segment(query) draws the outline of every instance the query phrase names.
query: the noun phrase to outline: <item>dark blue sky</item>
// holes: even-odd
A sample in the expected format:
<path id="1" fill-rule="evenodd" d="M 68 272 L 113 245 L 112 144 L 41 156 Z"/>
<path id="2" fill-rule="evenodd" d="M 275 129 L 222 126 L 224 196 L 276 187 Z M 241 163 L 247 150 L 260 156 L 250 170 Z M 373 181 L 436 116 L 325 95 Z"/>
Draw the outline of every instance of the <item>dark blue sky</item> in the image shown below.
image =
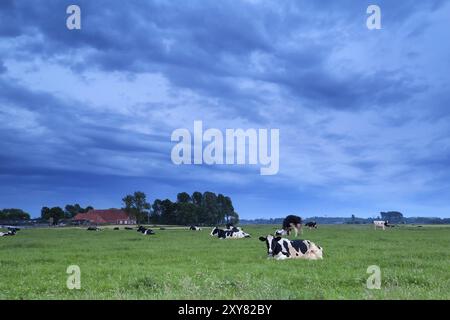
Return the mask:
<path id="1" fill-rule="evenodd" d="M 398 210 L 409 216 L 450 216 L 450 3 L 446 1 L 264 1 L 254 0 L 238 1 L 23 1 L 1 0 L 0 5 L 0 207 L 20 207 L 37 216 L 42 206 L 63 206 L 71 202 L 101 208 L 120 207 L 123 195 L 139 190 L 146 192 L 151 202 L 156 198 L 174 198 L 179 191 L 213 191 L 230 195 L 241 218 L 278 217 L 293 213 L 305 216 L 376 216 L 380 211 Z M 259 166 L 176 166 L 170 161 L 171 133 L 176 128 L 193 129 L 194 120 L 202 120 L 205 128 L 280 128 L 280 172 L 274 176 L 259 176 Z M 78 3 L 82 13 L 82 30 L 69 31 L 66 27 L 66 7 Z M 377 3 L 382 9 L 382 30 L 366 29 L 366 7 Z"/>

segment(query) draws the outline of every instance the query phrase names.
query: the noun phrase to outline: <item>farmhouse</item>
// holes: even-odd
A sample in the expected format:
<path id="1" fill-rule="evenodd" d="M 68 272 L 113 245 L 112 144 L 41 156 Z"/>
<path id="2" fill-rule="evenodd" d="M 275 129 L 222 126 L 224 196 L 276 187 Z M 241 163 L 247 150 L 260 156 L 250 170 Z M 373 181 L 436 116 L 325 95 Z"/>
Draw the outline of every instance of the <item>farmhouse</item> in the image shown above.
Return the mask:
<path id="1" fill-rule="evenodd" d="M 73 222 L 81 223 L 102 224 L 120 224 L 124 225 L 131 224 L 136 224 L 136 219 L 132 218 L 124 211 L 119 209 L 115 209 L 99 210 L 92 209 L 85 213 L 79 213 L 73 218 Z"/>

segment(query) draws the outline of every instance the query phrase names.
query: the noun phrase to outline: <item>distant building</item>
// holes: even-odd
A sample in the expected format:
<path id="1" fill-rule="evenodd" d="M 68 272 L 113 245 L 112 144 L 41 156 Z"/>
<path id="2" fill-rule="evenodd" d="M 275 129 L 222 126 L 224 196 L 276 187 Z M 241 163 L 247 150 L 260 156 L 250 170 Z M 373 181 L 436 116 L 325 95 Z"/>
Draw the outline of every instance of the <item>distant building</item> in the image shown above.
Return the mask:
<path id="1" fill-rule="evenodd" d="M 78 213 L 72 220 L 74 223 L 81 224 L 87 223 L 92 224 L 119 224 L 123 225 L 136 224 L 136 219 L 132 218 L 124 211 L 120 209 L 116 209 L 98 210 L 93 209 L 85 213 Z"/>

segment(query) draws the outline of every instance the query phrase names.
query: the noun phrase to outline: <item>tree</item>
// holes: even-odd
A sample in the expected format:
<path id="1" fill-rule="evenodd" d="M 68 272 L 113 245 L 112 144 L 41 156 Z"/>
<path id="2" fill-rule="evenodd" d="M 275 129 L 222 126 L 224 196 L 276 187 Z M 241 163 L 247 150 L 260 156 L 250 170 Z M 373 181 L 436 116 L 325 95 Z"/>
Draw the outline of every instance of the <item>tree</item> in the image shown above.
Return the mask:
<path id="1" fill-rule="evenodd" d="M 178 193 L 177 198 L 177 202 L 180 203 L 190 203 L 192 201 L 191 197 L 188 193 L 184 192 L 180 192 L 182 193 Z"/>
<path id="2" fill-rule="evenodd" d="M 10 209 L 6 209 L 0 210 L 0 220 L 26 220 L 30 219 L 30 215 L 21 209 L 12 208 Z"/>
<path id="3" fill-rule="evenodd" d="M 197 214 L 196 206 L 192 203 L 188 203 L 184 202 L 182 203 L 177 203 L 176 206 L 176 223 L 182 225 L 197 224 L 198 219 Z"/>
<path id="4" fill-rule="evenodd" d="M 237 224 L 239 219 L 238 216 L 238 215 L 234 210 L 234 208 L 230 197 L 225 196 L 222 201 L 223 201 L 224 213 L 225 222 L 228 223 L 232 223 Z"/>
<path id="5" fill-rule="evenodd" d="M 226 222 L 238 223 L 239 219 L 239 215 L 235 211 L 230 197 L 221 194 L 217 195 L 212 192 L 201 193 L 197 191 L 190 196 L 187 192 L 181 192 L 177 194 L 177 201 L 173 202 L 168 199 L 163 200 L 155 199 L 151 207 L 151 214 L 150 218 L 153 224 L 170 224 L 187 225 L 191 224 L 200 225 L 213 225 L 222 224 Z M 129 195 L 122 199 L 127 209 L 128 207 L 131 213 L 134 209 L 135 195 Z"/>
<path id="6" fill-rule="evenodd" d="M 218 220 L 222 221 L 226 220 L 228 223 L 228 219 L 224 218 L 226 217 L 226 208 L 227 204 L 226 203 L 225 196 L 222 194 L 218 194 L 217 199 L 217 211 L 218 217 L 217 215 Z"/>
<path id="7" fill-rule="evenodd" d="M 50 208 L 46 207 L 42 207 L 41 212 L 41 218 L 45 220 L 49 220 L 50 218 Z"/>
<path id="8" fill-rule="evenodd" d="M 49 208 L 44 206 L 41 210 L 41 218 L 45 220 L 47 220 L 52 224 L 56 225 L 57 224 L 59 220 L 63 219 L 65 217 L 65 213 L 64 210 L 59 207 L 55 207 Z"/>
<path id="9" fill-rule="evenodd" d="M 163 209 L 162 208 L 161 202 L 163 202 L 160 199 L 156 199 L 153 204 L 152 206 L 152 210 L 150 218 L 151 222 L 155 224 L 161 223 L 161 217 Z"/>
<path id="10" fill-rule="evenodd" d="M 195 191 L 197 192 L 194 192 L 192 196 L 192 200 L 194 204 L 195 205 L 199 207 L 202 205 L 203 196 L 202 193 Z"/>
<path id="11" fill-rule="evenodd" d="M 220 220 L 219 213 L 219 209 L 217 201 L 217 197 L 215 193 L 206 191 L 208 192 L 204 192 L 203 196 L 202 205 L 203 210 L 202 215 L 202 219 L 205 223 L 214 225 L 215 224 L 219 224 L 223 221 Z"/>
<path id="12" fill-rule="evenodd" d="M 399 212 L 395 211 L 389 211 L 387 212 L 380 212 L 381 218 L 382 220 L 386 220 L 392 223 L 401 223 L 403 220 L 403 214 Z"/>
<path id="13" fill-rule="evenodd" d="M 169 199 L 166 199 L 161 202 L 162 213 L 161 216 L 161 220 L 163 224 L 177 224 L 177 213 L 175 204 L 170 201 Z"/>
<path id="14" fill-rule="evenodd" d="M 233 212 L 229 217 L 229 221 L 227 222 L 234 224 L 238 224 L 239 222 L 239 216 L 237 212 L 233 211 Z"/>
<path id="15" fill-rule="evenodd" d="M 79 213 L 85 213 L 93 209 L 92 205 L 85 208 L 83 208 L 78 204 L 71 205 L 69 204 L 65 206 L 65 214 L 66 218 L 72 218 Z"/>
<path id="16" fill-rule="evenodd" d="M 203 197 L 202 193 L 201 193 L 197 191 L 195 193 L 194 191 L 191 198 L 192 200 L 192 202 L 195 206 L 196 207 L 195 211 L 195 217 L 196 217 L 195 221 L 192 222 L 195 224 L 206 224 L 206 222 L 204 219 L 204 214 L 202 205 Z"/>
<path id="17" fill-rule="evenodd" d="M 77 207 L 74 207 L 77 205 L 66 205 L 65 208 L 65 214 L 67 218 L 71 218 L 75 216 L 79 211 Z"/>
<path id="18" fill-rule="evenodd" d="M 133 195 L 126 195 L 122 200 L 124 204 L 124 209 L 128 214 L 136 219 L 138 223 L 142 223 L 147 221 L 149 213 L 148 209 L 150 209 L 150 204 L 146 201 L 146 197 L 145 193 L 139 191 L 135 191 Z"/>

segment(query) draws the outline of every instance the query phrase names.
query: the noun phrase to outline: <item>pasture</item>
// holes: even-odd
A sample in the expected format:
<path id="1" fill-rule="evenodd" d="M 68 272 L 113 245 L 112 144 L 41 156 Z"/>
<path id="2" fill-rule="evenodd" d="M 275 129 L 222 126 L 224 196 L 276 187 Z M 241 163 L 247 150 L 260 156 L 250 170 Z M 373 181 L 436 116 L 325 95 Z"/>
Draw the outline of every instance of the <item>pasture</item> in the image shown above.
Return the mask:
<path id="1" fill-rule="evenodd" d="M 0 299 L 450 299 L 450 227 L 442 226 L 427 227 L 403 226 L 381 231 L 367 225 L 359 226 L 319 226 L 319 230 L 305 230 L 301 238 L 311 240 L 324 248 L 324 261 L 293 260 L 277 261 L 267 259 L 265 243 L 259 241 L 258 237 L 272 232 L 280 226 L 255 225 L 243 227 L 253 238 L 234 240 L 220 240 L 209 235 L 210 227 L 199 232 L 180 229 L 155 230 L 156 235 L 146 237 L 135 231 L 105 229 L 100 232 L 92 232 L 79 228 L 31 229 L 19 231 L 16 236 L 0 238 Z M 379 265 L 382 273 L 381 290 L 366 289 L 367 269 L 369 265 Z M 81 270 L 81 290 L 69 290 L 66 286 L 67 277 L 66 270 L 69 265 L 78 265 Z"/>

